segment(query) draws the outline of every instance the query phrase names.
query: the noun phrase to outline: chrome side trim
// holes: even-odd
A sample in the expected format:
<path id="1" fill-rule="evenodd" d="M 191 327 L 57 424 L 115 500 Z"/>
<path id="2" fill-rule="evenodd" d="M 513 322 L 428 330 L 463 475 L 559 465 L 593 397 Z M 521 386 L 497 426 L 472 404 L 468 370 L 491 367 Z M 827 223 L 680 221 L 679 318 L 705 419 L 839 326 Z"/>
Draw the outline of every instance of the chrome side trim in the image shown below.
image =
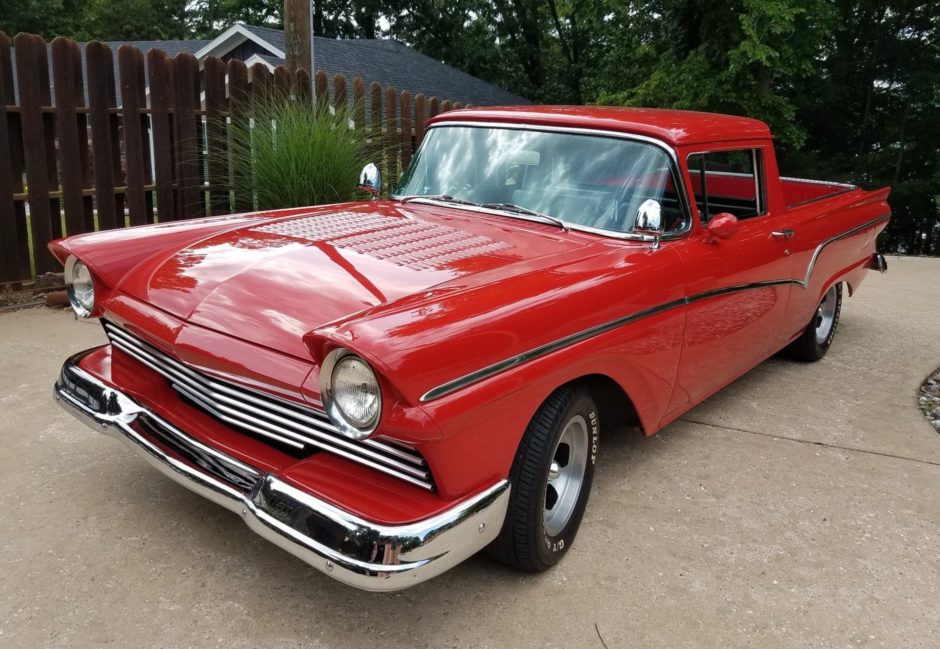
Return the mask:
<path id="1" fill-rule="evenodd" d="M 793 177 L 780 176 L 780 181 L 788 181 L 809 184 L 813 184 L 831 186 L 837 186 L 849 189 L 857 189 L 857 186 L 852 184 L 830 181 L 826 181 Z"/>
<path id="2" fill-rule="evenodd" d="M 511 489 L 508 480 L 500 480 L 483 491 L 432 517 L 404 525 L 387 525 L 370 521 L 239 461 L 196 440 L 79 367 L 79 362 L 90 350 L 71 357 L 65 363 L 52 393 L 56 401 L 67 411 L 93 429 L 118 438 L 160 472 L 186 488 L 242 516 L 250 529 L 334 579 L 363 590 L 390 591 L 406 588 L 439 575 L 485 547 L 495 539 L 503 525 Z M 214 460 L 197 466 L 172 449 L 178 446 L 197 449 Z M 139 424 L 146 419 L 164 427 L 159 439 Z M 231 469 L 238 472 L 237 481 L 227 474 Z"/>
<path id="3" fill-rule="evenodd" d="M 829 238 L 818 245 L 812 257 L 808 266 L 807 271 L 802 281 L 796 282 L 804 288 L 808 286 L 809 281 L 819 256 L 823 249 L 829 245 L 869 228 L 891 217 L 891 212 L 887 212 L 871 220 L 833 237 Z"/>
<path id="4" fill-rule="evenodd" d="M 672 309 L 713 297 L 765 287 L 792 284 L 806 289 L 820 254 L 825 247 L 875 225 L 891 217 L 889 212 L 838 235 L 826 240 L 817 246 L 810 261 L 804 279 L 782 279 L 728 286 L 675 300 L 643 310 L 628 315 L 567 336 L 517 355 L 440 385 L 428 391 L 420 399 L 421 403 L 442 397 L 521 364 L 644 318 Z"/>
<path id="5" fill-rule="evenodd" d="M 227 424 L 267 439 L 300 450 L 310 447 L 335 454 L 430 491 L 434 489 L 432 477 L 424 459 L 417 451 L 395 444 L 374 439 L 355 441 L 341 435 L 323 413 L 299 404 L 293 404 L 238 385 L 213 378 L 186 365 L 110 322 L 103 322 L 104 328 L 113 346 L 169 380 L 172 387 L 213 417 Z"/>

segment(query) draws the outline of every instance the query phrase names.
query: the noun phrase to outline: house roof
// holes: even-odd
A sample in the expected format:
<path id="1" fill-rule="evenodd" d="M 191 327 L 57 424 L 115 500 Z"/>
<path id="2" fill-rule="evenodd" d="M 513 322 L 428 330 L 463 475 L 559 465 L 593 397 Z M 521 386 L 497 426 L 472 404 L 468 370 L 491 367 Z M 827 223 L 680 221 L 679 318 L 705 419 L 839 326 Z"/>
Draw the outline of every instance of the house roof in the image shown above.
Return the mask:
<path id="1" fill-rule="evenodd" d="M 424 55 L 398 41 L 385 39 L 335 39 L 313 36 L 313 52 L 314 68 L 325 72 L 331 77 L 336 74 L 342 74 L 350 80 L 361 76 L 368 85 L 377 80 L 382 86 L 394 86 L 398 91 L 407 90 L 413 94 L 422 93 L 429 98 L 433 96 L 469 104 L 486 106 L 499 105 L 526 104 L 531 103 L 524 98 Z M 284 64 L 285 39 L 283 30 L 238 24 L 221 34 L 217 41 L 231 39 L 233 34 L 239 34 L 261 45 L 268 44 L 268 55 L 259 55 L 270 67 Z"/>

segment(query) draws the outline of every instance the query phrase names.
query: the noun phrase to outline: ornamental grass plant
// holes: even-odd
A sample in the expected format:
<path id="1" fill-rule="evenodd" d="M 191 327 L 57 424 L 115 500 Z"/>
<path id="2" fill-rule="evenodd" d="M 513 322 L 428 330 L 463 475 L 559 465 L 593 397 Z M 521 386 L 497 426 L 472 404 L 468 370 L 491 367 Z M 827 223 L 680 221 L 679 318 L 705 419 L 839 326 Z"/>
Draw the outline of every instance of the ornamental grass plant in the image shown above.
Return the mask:
<path id="1" fill-rule="evenodd" d="M 229 137 L 229 151 L 217 153 L 227 157 L 231 166 L 233 198 L 239 203 L 261 210 L 342 202 L 356 199 L 358 175 L 374 154 L 363 129 L 350 128 L 351 110 L 335 110 L 293 98 L 276 96 L 252 106 L 251 119 L 231 121 L 228 125 Z"/>

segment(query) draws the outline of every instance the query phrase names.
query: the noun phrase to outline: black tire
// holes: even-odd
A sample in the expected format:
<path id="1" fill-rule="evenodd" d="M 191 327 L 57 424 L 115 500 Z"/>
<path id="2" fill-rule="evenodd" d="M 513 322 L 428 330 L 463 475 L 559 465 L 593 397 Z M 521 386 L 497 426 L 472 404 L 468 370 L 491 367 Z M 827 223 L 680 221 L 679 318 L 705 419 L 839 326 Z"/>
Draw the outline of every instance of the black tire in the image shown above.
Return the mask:
<path id="1" fill-rule="evenodd" d="M 488 553 L 497 560 L 515 568 L 530 572 L 543 571 L 558 563 L 571 546 L 579 527 L 589 498 L 597 453 L 600 424 L 596 405 L 588 390 L 582 387 L 563 387 L 552 394 L 541 406 L 529 424 L 518 448 L 510 474 L 511 489 L 507 515 L 499 536 L 487 549 Z M 583 423 L 587 445 L 579 491 L 562 528 L 550 535 L 545 522 L 546 498 L 549 492 L 549 471 L 557 452 L 562 453 L 566 444 L 559 448 L 559 441 L 567 428 L 580 429 Z M 574 453 L 570 445 L 566 457 Z"/>
<path id="2" fill-rule="evenodd" d="M 837 330 L 840 317 L 842 301 L 842 286 L 840 282 L 831 287 L 815 312 L 812 319 L 799 337 L 786 348 L 785 352 L 790 357 L 803 362 L 814 362 L 823 358 L 829 350 Z M 834 300 L 834 312 L 831 325 L 823 340 L 818 341 L 817 328 L 821 321 L 820 311 L 828 300 Z"/>

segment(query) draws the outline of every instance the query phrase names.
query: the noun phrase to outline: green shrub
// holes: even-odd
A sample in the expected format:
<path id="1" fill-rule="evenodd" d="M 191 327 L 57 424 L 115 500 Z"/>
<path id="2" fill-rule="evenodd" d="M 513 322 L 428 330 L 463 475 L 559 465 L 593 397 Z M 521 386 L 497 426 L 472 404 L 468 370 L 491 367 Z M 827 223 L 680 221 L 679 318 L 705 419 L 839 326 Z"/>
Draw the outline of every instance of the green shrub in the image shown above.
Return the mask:
<path id="1" fill-rule="evenodd" d="M 229 123 L 229 158 L 232 170 L 234 198 L 261 210 L 349 201 L 356 198 L 358 177 L 362 167 L 370 161 L 370 150 L 363 130 L 349 128 L 348 112 L 318 109 L 308 103 L 285 98 L 276 98 L 252 107 L 253 119 Z"/>

